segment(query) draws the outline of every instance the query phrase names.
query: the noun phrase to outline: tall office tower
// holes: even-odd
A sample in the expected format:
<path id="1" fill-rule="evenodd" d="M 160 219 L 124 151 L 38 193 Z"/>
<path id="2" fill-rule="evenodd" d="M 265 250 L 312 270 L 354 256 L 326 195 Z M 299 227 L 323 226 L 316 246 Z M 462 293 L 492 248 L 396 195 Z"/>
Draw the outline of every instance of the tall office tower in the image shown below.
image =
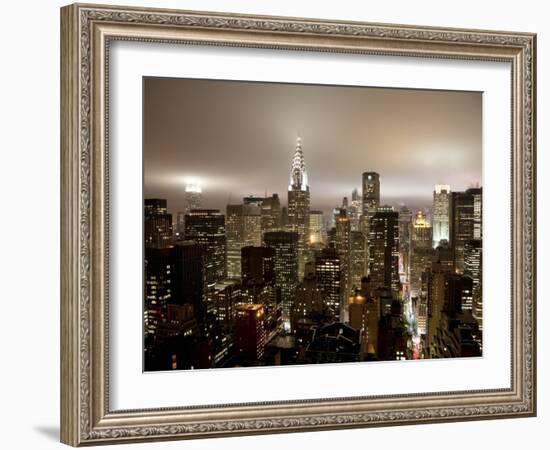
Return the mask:
<path id="1" fill-rule="evenodd" d="M 275 283 L 275 252 L 274 248 L 269 247 L 249 246 L 241 248 L 241 279 L 244 287 L 259 285 L 271 284 Z"/>
<path id="2" fill-rule="evenodd" d="M 468 276 L 454 273 L 447 275 L 446 288 L 446 296 L 445 300 L 446 304 L 446 311 L 449 316 L 456 316 L 468 310 L 471 314 L 473 299 L 473 280 Z"/>
<path id="3" fill-rule="evenodd" d="M 225 280 L 214 285 L 214 307 L 217 321 L 226 329 L 230 329 L 234 322 L 236 306 L 242 302 L 242 294 L 241 285 L 238 280 Z"/>
<path id="4" fill-rule="evenodd" d="M 428 220 L 422 211 L 417 211 L 412 227 L 411 244 L 410 288 L 410 292 L 413 297 L 420 295 L 422 284 L 422 274 L 426 268 L 430 266 L 433 260 L 434 252 L 432 245 L 432 228 Z"/>
<path id="5" fill-rule="evenodd" d="M 240 205 L 227 205 L 226 210 L 226 225 L 227 247 L 227 276 L 230 278 L 238 278 L 241 274 L 241 248 L 245 246 L 257 246 L 261 245 L 261 222 L 260 207 L 254 204 L 244 204 Z"/>
<path id="6" fill-rule="evenodd" d="M 342 208 L 336 208 L 334 211 L 335 227 L 336 231 L 335 236 L 335 248 L 338 254 L 340 261 L 341 278 L 340 279 L 341 297 L 340 305 L 342 309 L 339 315 L 341 321 L 346 321 L 345 311 L 347 308 L 347 304 L 348 294 L 351 290 L 351 238 L 350 221 L 347 215 L 346 209 Z"/>
<path id="7" fill-rule="evenodd" d="M 464 274 L 472 278 L 474 288 L 478 287 L 482 281 L 482 241 L 479 239 L 473 239 L 466 242 L 464 248 Z"/>
<path id="8" fill-rule="evenodd" d="M 371 295 L 370 278 L 368 277 L 364 277 L 361 281 L 361 295 L 366 298 L 367 308 L 367 354 L 371 359 L 376 357 L 378 354 L 378 340 L 380 316 L 380 298 Z"/>
<path id="9" fill-rule="evenodd" d="M 365 216 L 371 216 L 375 214 L 380 204 L 380 183 L 379 174 L 375 172 L 364 172 L 362 175 L 362 186 L 363 190 L 362 195 L 362 214 Z"/>
<path id="10" fill-rule="evenodd" d="M 288 226 L 289 230 L 298 234 L 298 259 L 299 263 L 298 272 L 300 278 L 303 274 L 306 260 L 306 251 L 309 239 L 309 227 L 310 195 L 308 181 L 301 139 L 298 136 L 290 174 L 290 183 L 288 187 Z"/>
<path id="11" fill-rule="evenodd" d="M 360 289 L 357 289 L 353 295 L 349 297 L 348 301 L 349 317 L 349 325 L 353 328 L 361 331 L 361 343 L 362 347 L 361 352 L 363 358 L 374 358 L 378 351 L 378 330 L 380 317 L 379 316 L 378 305 L 375 299 L 365 294 L 369 289 L 364 287 Z M 364 277 L 363 282 L 368 284 L 368 278 Z"/>
<path id="12" fill-rule="evenodd" d="M 241 249 L 243 246 L 244 221 L 243 210 L 243 205 L 236 204 L 238 205 L 226 205 L 226 218 L 225 222 L 227 249 L 226 257 L 227 265 L 227 278 L 239 278 L 241 271 Z"/>
<path id="13" fill-rule="evenodd" d="M 378 208 L 376 213 L 371 218 L 369 229 L 369 258 L 370 278 L 372 289 L 388 287 L 395 293 L 399 291 L 399 230 L 398 213 L 390 206 L 383 206 Z"/>
<path id="14" fill-rule="evenodd" d="M 288 207 L 286 206 L 282 206 L 281 209 L 281 229 L 286 229 L 289 223 Z"/>
<path id="15" fill-rule="evenodd" d="M 195 184 L 187 184 L 185 190 L 185 211 L 184 209 L 185 214 L 189 214 L 193 209 L 200 209 L 201 207 L 202 188 Z"/>
<path id="16" fill-rule="evenodd" d="M 426 216 L 423 212 L 419 210 L 416 214 L 414 221 L 412 225 L 412 230 L 411 241 L 414 248 L 432 248 L 432 228 Z"/>
<path id="17" fill-rule="evenodd" d="M 348 209 L 348 215 L 350 219 L 351 231 L 361 231 L 360 224 L 361 226 L 360 220 L 362 212 L 362 201 L 357 189 L 353 189 L 350 203 Z"/>
<path id="18" fill-rule="evenodd" d="M 282 312 L 285 318 L 289 319 L 294 299 L 295 290 L 298 283 L 298 263 L 299 235 L 295 232 L 280 231 L 276 232 L 265 232 L 264 239 L 266 246 L 270 247 L 274 250 L 275 286 L 280 289 L 281 293 Z"/>
<path id="19" fill-rule="evenodd" d="M 179 305 L 188 304 L 192 305 L 194 310 L 194 314 L 197 319 L 201 320 L 205 317 L 208 306 L 206 302 L 206 292 L 207 294 L 205 263 L 205 253 L 204 246 L 193 241 L 178 241 L 172 248 L 174 256 L 174 264 L 172 273 L 173 277 L 173 284 L 172 303 Z"/>
<path id="20" fill-rule="evenodd" d="M 366 253 L 367 241 L 362 231 L 352 230 L 350 234 L 350 280 L 349 284 L 352 291 L 361 287 L 361 279 L 367 275 L 366 264 Z"/>
<path id="21" fill-rule="evenodd" d="M 482 241 L 481 239 L 475 239 L 466 242 L 464 249 L 464 274 L 472 278 L 473 283 L 472 292 L 472 316 L 477 322 L 480 331 L 483 331 L 483 312 L 482 289 L 482 266 L 483 262 Z M 481 339 L 483 333 L 479 333 L 479 343 L 482 344 Z"/>
<path id="22" fill-rule="evenodd" d="M 209 288 L 213 287 L 215 283 L 222 281 L 226 278 L 226 250 L 227 244 L 226 240 L 225 219 L 224 215 L 218 210 L 212 209 L 193 209 L 190 213 L 185 216 L 185 233 L 186 239 L 191 240 L 203 245 L 205 249 L 205 263 L 206 281 Z"/>
<path id="23" fill-rule="evenodd" d="M 410 280 L 410 260 L 411 238 L 412 217 L 412 213 L 405 205 L 401 205 L 399 212 L 399 243 L 400 254 L 399 269 L 402 282 L 408 283 Z"/>
<path id="24" fill-rule="evenodd" d="M 450 272 L 454 272 L 454 249 L 450 246 L 449 242 L 445 240 L 441 240 L 437 247 L 435 248 L 435 252 L 433 257 L 433 261 L 441 263 L 443 267 Z"/>
<path id="25" fill-rule="evenodd" d="M 353 295 L 348 297 L 349 324 L 353 329 L 361 331 L 361 353 L 363 356 L 367 354 L 368 336 L 368 309 L 367 298 L 361 295 L 360 289 L 357 289 Z"/>
<path id="26" fill-rule="evenodd" d="M 327 247 L 335 246 L 336 238 L 336 229 L 334 226 L 327 230 Z"/>
<path id="27" fill-rule="evenodd" d="M 144 273 L 144 288 L 145 292 L 144 307 L 144 330 L 145 336 L 155 337 L 160 323 L 165 320 L 167 312 L 167 306 L 172 301 L 173 289 L 174 263 L 174 253 L 171 247 L 160 248 L 146 247 L 145 250 Z"/>
<path id="28" fill-rule="evenodd" d="M 266 334 L 264 324 L 264 309 L 263 305 L 255 304 L 241 304 L 236 307 L 235 328 L 235 344 L 237 352 L 246 362 L 254 364 L 263 358 L 266 341 Z"/>
<path id="29" fill-rule="evenodd" d="M 371 220 L 380 205 L 380 178 L 378 173 L 374 172 L 364 172 L 362 175 L 362 214 L 360 218 L 360 228 L 363 232 L 368 240 L 370 236 L 370 226 Z M 366 259 L 367 267 L 370 272 L 370 245 L 368 245 Z"/>
<path id="30" fill-rule="evenodd" d="M 263 233 L 270 231 L 279 231 L 281 228 L 281 207 L 279 199 L 278 194 L 274 193 L 271 197 L 267 197 L 263 199 L 261 206 L 261 223 L 262 241 L 263 239 Z"/>
<path id="31" fill-rule="evenodd" d="M 323 302 L 323 293 L 318 284 L 314 266 L 311 262 L 306 265 L 304 278 L 298 285 L 296 291 L 295 302 L 293 306 L 291 317 L 292 329 L 296 330 L 299 321 L 303 321 L 309 318 L 316 314 L 320 316 L 323 312 L 324 307 Z"/>
<path id="32" fill-rule="evenodd" d="M 144 199 L 144 217 L 146 218 L 152 216 L 161 216 L 167 214 L 167 199 Z"/>
<path id="33" fill-rule="evenodd" d="M 243 234 L 244 244 L 250 246 L 260 246 L 262 242 L 261 215 L 261 207 L 255 204 L 243 204 L 244 228 Z"/>
<path id="34" fill-rule="evenodd" d="M 436 248 L 441 240 L 449 240 L 449 235 L 450 205 L 451 191 L 449 185 L 435 185 L 435 188 L 433 192 L 433 215 L 432 219 L 433 229 L 433 248 Z"/>
<path id="35" fill-rule="evenodd" d="M 464 249 L 467 242 L 473 239 L 482 240 L 482 188 L 471 188 L 463 192 L 452 192 L 451 198 L 450 242 L 455 251 L 455 270 L 458 272 L 464 272 Z"/>
<path id="36" fill-rule="evenodd" d="M 312 244 L 322 243 L 325 242 L 325 232 L 323 212 L 321 211 L 310 211 L 309 218 L 309 230 L 310 234 L 309 239 L 309 243 Z"/>
<path id="37" fill-rule="evenodd" d="M 146 248 L 163 248 L 169 246 L 172 242 L 173 235 L 172 220 L 172 215 L 167 213 L 167 201 L 164 199 L 145 199 L 144 204 L 144 244 Z"/>
<path id="38" fill-rule="evenodd" d="M 182 239 L 184 238 L 185 228 L 185 212 L 183 211 L 178 211 L 177 213 L 176 226 L 177 239 Z"/>
<path id="39" fill-rule="evenodd" d="M 422 282 L 420 291 L 416 293 L 415 297 L 412 297 L 412 303 L 416 316 L 417 334 L 424 336 L 427 334 L 428 318 L 428 293 L 431 271 L 431 267 L 428 267 L 422 274 L 421 278 Z"/>
<path id="40" fill-rule="evenodd" d="M 241 258 L 242 301 L 246 303 L 261 304 L 265 306 L 265 323 L 268 342 L 283 328 L 281 297 L 280 289 L 276 287 L 275 270 L 275 250 L 270 247 L 247 246 L 241 249 Z"/>
<path id="41" fill-rule="evenodd" d="M 342 296 L 342 279 L 341 262 L 337 250 L 333 246 L 322 250 L 315 260 L 315 272 L 317 279 L 318 285 L 323 295 L 324 301 L 324 305 L 332 314 L 336 321 L 340 320 Z"/>
<path id="42" fill-rule="evenodd" d="M 426 272 L 425 276 L 427 296 L 427 308 L 426 341 L 425 350 L 429 358 L 434 354 L 436 345 L 435 339 L 437 335 L 438 326 L 440 326 L 445 305 L 446 281 L 448 273 L 440 264 L 435 263 L 430 267 L 426 268 Z"/>

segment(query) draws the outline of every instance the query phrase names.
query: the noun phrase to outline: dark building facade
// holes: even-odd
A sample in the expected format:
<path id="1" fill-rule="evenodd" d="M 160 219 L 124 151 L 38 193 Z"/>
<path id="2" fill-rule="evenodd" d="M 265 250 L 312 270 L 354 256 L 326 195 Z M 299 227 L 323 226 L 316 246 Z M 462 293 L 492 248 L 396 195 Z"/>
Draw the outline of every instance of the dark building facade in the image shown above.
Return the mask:
<path id="1" fill-rule="evenodd" d="M 268 232 L 264 234 L 264 238 L 266 246 L 272 248 L 274 252 L 275 286 L 280 289 L 283 314 L 288 318 L 290 315 L 294 299 L 295 290 L 298 283 L 298 265 L 299 237 L 298 233 L 292 232 L 278 231 L 280 232 Z"/>
<path id="2" fill-rule="evenodd" d="M 398 213 L 394 211 L 392 207 L 380 207 L 371 219 L 369 235 L 369 269 L 372 288 L 388 287 L 397 292 L 399 288 L 399 221 Z"/>
<path id="3" fill-rule="evenodd" d="M 477 240 L 482 239 L 482 219 L 481 215 L 482 209 L 482 188 L 472 188 L 462 192 L 452 192 L 451 197 L 450 242 L 455 252 L 455 269 L 459 272 L 463 272 L 465 268 L 464 253 L 467 242 L 471 240 Z"/>
<path id="4" fill-rule="evenodd" d="M 172 215 L 167 213 L 167 201 L 164 199 L 144 199 L 144 246 L 147 248 L 163 248 L 169 246 L 172 242 L 173 234 Z"/>

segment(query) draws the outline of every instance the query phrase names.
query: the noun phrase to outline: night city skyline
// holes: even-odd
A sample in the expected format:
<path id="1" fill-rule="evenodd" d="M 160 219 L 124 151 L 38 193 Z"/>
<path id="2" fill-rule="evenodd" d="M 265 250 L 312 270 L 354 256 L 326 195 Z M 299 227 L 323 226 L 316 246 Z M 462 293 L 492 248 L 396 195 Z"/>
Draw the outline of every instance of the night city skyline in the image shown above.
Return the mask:
<path id="1" fill-rule="evenodd" d="M 483 356 L 482 243 L 481 128 L 481 95 L 471 93 L 256 84 L 186 80 L 181 91 L 173 90 L 172 80 L 145 79 L 144 115 L 144 298 L 143 335 L 145 371 L 357 362 Z M 292 99 L 295 103 L 308 105 L 309 114 L 301 110 L 303 129 L 293 133 L 292 152 L 279 151 L 277 121 L 266 120 L 266 105 Z M 366 132 L 368 137 L 376 129 L 386 151 L 364 152 L 374 141 L 352 144 Z M 324 153 L 331 142 L 336 139 L 341 152 Z M 363 125 L 363 119 L 387 124 L 379 129 Z M 331 112 L 317 110 L 317 105 L 331 99 Z M 272 117 L 283 122 L 289 118 L 276 107 Z M 361 110 L 366 103 L 371 108 L 381 99 L 374 113 Z M 265 145 L 251 146 L 261 136 Z M 261 193 L 256 187 L 262 180 L 265 186 Z M 178 145 L 168 144 L 179 134 Z M 172 110 L 170 103 L 186 104 Z M 157 83 L 167 86 L 159 93 Z M 164 96 L 171 91 L 171 101 Z"/>
<path id="2" fill-rule="evenodd" d="M 183 194 L 187 185 L 200 185 L 204 202 L 213 208 L 221 209 L 243 197 L 278 193 L 284 206 L 287 184 L 278 174 L 288 171 L 297 135 L 302 138 L 310 179 L 312 207 L 329 215 L 345 195 L 350 196 L 353 189 L 360 189 L 362 171 L 378 171 L 382 178 L 381 201 L 397 208 L 402 202 L 414 210 L 430 207 L 432 187 L 437 184 L 448 184 L 457 190 L 464 190 L 482 183 L 481 138 L 481 93 L 470 92 L 304 85 L 184 79 L 144 78 L 144 197 L 149 198 L 166 198 L 173 215 L 184 208 Z M 439 167 L 451 166 L 455 169 L 443 174 Z"/>

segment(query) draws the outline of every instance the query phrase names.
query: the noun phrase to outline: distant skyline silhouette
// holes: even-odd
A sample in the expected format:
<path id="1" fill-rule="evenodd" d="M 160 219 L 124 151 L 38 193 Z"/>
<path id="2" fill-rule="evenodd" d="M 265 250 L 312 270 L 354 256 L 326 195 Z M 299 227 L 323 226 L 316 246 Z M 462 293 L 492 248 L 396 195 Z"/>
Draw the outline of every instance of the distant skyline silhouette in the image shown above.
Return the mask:
<path id="1" fill-rule="evenodd" d="M 454 192 L 482 184 L 482 93 L 471 92 L 353 87 L 187 79 L 144 78 L 144 194 L 146 198 L 160 197 L 168 199 L 168 209 L 173 214 L 184 209 L 185 184 L 198 184 L 202 189 L 202 206 L 224 210 L 227 203 L 241 203 L 244 196 L 278 193 L 282 204 L 286 205 L 289 175 L 297 137 L 301 136 L 311 195 L 311 209 L 328 213 L 356 188 L 361 194 L 361 174 L 366 170 L 380 173 L 381 203 L 396 206 L 404 202 L 411 209 L 431 207 L 434 184 L 449 184 Z"/>

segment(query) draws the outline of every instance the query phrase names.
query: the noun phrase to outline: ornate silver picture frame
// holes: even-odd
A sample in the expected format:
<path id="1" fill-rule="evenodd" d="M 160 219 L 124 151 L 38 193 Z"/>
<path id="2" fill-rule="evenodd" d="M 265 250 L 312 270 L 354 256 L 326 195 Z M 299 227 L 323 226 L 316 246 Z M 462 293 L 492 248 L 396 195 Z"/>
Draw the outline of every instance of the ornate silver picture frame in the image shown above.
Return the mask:
<path id="1" fill-rule="evenodd" d="M 274 17 L 75 4 L 61 8 L 61 441 L 73 446 L 270 433 L 308 431 L 362 427 L 535 416 L 536 412 L 536 157 L 536 35 L 528 33 L 441 28 Z M 300 51 L 414 57 L 421 61 L 432 58 L 467 61 L 509 62 L 511 69 L 511 149 L 503 149 L 503 159 L 511 154 L 511 318 L 510 387 L 491 389 L 334 398 L 170 407 L 149 409 L 115 410 L 110 404 L 109 361 L 109 206 L 109 68 L 110 46 L 116 41 L 127 41 Z"/>

